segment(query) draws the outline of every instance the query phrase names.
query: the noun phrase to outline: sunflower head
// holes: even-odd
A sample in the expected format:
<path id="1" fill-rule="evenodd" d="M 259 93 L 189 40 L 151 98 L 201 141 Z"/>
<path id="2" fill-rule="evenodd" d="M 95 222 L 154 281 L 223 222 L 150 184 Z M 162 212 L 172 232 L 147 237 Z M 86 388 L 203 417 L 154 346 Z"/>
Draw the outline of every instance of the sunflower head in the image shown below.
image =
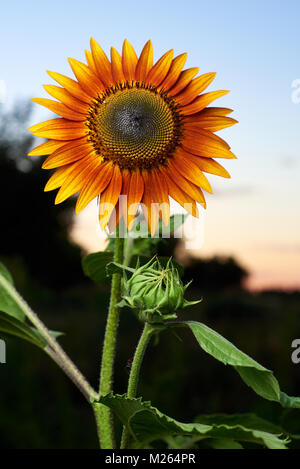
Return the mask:
<path id="1" fill-rule="evenodd" d="M 154 258 L 144 265 L 138 266 L 129 280 L 125 278 L 124 285 L 123 304 L 133 309 L 136 313 L 139 319 L 144 322 L 160 323 L 177 317 L 176 312 L 180 309 L 199 303 L 201 301 L 187 301 L 184 297 L 185 291 L 189 284 L 184 286 L 180 278 L 178 271 L 170 258 L 164 267 L 159 260 Z"/>
<path id="2" fill-rule="evenodd" d="M 91 51 L 86 51 L 86 64 L 73 59 L 68 59 L 76 80 L 54 72 L 47 73 L 62 86 L 45 85 L 45 89 L 56 100 L 44 99 L 32 99 L 54 112 L 60 117 L 35 125 L 29 129 L 35 135 L 49 140 L 32 150 L 29 155 L 49 155 L 43 163 L 43 169 L 57 169 L 46 184 L 45 191 L 59 189 L 55 202 L 60 203 L 78 192 L 76 212 L 80 211 L 95 197 L 100 196 L 99 212 L 100 224 L 103 229 L 108 223 L 111 230 L 123 218 L 127 226 L 131 227 L 139 204 L 141 204 L 151 232 L 155 232 L 159 216 L 167 226 L 169 220 L 169 198 L 173 198 L 193 215 L 198 216 L 197 202 L 206 207 L 203 191 L 213 192 L 204 172 L 230 178 L 228 173 L 214 158 L 235 158 L 228 144 L 213 132 L 237 123 L 227 115 L 233 112 L 228 108 L 206 107 L 216 99 L 226 94 L 224 90 L 203 93 L 215 77 L 215 73 L 207 73 L 196 77 L 199 68 L 183 69 L 186 59 L 186 53 L 173 58 L 173 50 L 167 51 L 154 65 L 152 44 L 149 40 L 138 57 L 128 41 L 124 40 L 122 56 L 112 47 L 110 61 L 98 44 L 92 38 Z"/>
<path id="3" fill-rule="evenodd" d="M 120 169 L 136 170 L 141 169 L 150 169 L 164 164 L 178 145 L 182 131 L 180 114 L 177 110 L 175 101 L 165 96 L 163 92 L 158 93 L 156 88 L 135 82 L 116 85 L 113 90 L 109 90 L 96 101 L 94 108 L 90 113 L 90 117 L 87 123 L 89 130 L 89 138 L 98 154 L 102 156 L 104 161 L 111 161 L 118 165 Z"/>

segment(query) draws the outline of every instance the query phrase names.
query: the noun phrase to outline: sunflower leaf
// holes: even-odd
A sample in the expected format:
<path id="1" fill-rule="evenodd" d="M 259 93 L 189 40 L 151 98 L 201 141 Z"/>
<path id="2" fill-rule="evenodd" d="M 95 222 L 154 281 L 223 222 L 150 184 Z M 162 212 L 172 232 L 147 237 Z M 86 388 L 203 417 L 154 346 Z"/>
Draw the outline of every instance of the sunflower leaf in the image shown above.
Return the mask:
<path id="1" fill-rule="evenodd" d="M 88 255 L 82 259 L 82 265 L 84 274 L 90 278 L 96 283 L 103 283 L 107 279 L 107 275 L 106 266 L 113 261 L 113 252 L 103 251 L 105 252 L 101 252 L 93 253 Z"/>
<path id="2" fill-rule="evenodd" d="M 4 265 L 0 262 L 0 311 L 2 311 L 13 317 L 23 320 L 25 319 L 25 315 L 22 309 L 19 305 L 13 298 L 9 291 L 9 290 L 13 288 L 13 280 L 11 275 Z"/>
<path id="3" fill-rule="evenodd" d="M 280 389 L 277 381 L 272 372 L 261 365 L 236 347 L 230 342 L 215 331 L 211 329 L 207 326 L 201 323 L 192 321 L 185 322 L 176 322 L 175 324 L 187 327 L 191 330 L 200 346 L 204 351 L 212 356 L 226 365 L 231 365 L 237 370 L 243 380 L 258 394 L 268 400 L 280 402 Z"/>
<path id="4" fill-rule="evenodd" d="M 24 340 L 28 341 L 37 346 L 41 348 L 45 348 L 45 343 L 42 339 L 37 330 L 31 327 L 27 324 L 5 313 L 0 312 L 0 331 L 6 334 L 15 336 Z"/>
<path id="5" fill-rule="evenodd" d="M 218 425 L 235 426 L 239 425 L 244 427 L 269 433 L 278 434 L 284 433 L 284 430 L 279 426 L 259 417 L 253 413 L 246 413 L 244 414 L 218 414 L 200 415 L 196 417 L 195 422 L 207 425 L 211 425 L 213 424 Z"/>
<path id="6" fill-rule="evenodd" d="M 238 442 L 231 439 L 227 439 L 223 438 L 225 439 L 220 439 L 216 440 L 216 439 L 207 440 L 206 443 L 207 446 L 212 449 L 217 449 L 222 450 L 226 449 L 235 450 L 240 450 L 244 449 L 242 445 Z"/>
<path id="7" fill-rule="evenodd" d="M 184 436 L 192 436 L 196 437 L 198 441 L 202 440 L 211 439 L 218 441 L 226 440 L 242 442 L 249 442 L 266 447 L 270 449 L 285 449 L 288 439 L 283 437 L 280 433 L 274 433 L 251 427 L 239 422 L 221 422 L 220 420 L 216 422 L 202 423 L 198 422 L 188 424 L 180 422 L 162 413 L 148 402 L 143 402 L 141 398 L 135 399 L 126 398 L 126 395 L 116 395 L 110 394 L 100 397 L 99 402 L 92 403 L 96 408 L 101 403 L 111 408 L 121 421 L 127 428 L 134 440 L 134 447 L 141 448 L 156 440 L 167 440 L 171 437 Z"/>
<path id="8" fill-rule="evenodd" d="M 295 397 L 289 396 L 283 392 L 281 392 L 280 395 L 280 402 L 283 408 L 289 408 L 300 409 L 300 397 Z"/>
<path id="9" fill-rule="evenodd" d="M 0 332 L 21 338 L 43 349 L 47 346 L 47 342 L 36 328 L 30 326 L 26 321 L 26 309 L 27 305 L 14 288 L 12 277 L 4 265 L 0 263 Z M 63 334 L 60 332 L 50 331 L 54 338 Z"/>
<path id="10" fill-rule="evenodd" d="M 260 396 L 268 400 L 278 402 L 283 408 L 300 408 L 300 397 L 291 397 L 281 391 L 277 380 L 274 376 L 272 371 L 264 367 L 236 347 L 230 342 L 215 331 L 211 329 L 207 326 L 201 323 L 192 321 L 178 322 L 169 323 L 169 326 L 179 326 L 188 327 L 192 332 L 198 343 L 203 350 L 224 364 L 233 366 L 246 384 L 254 390 Z"/>

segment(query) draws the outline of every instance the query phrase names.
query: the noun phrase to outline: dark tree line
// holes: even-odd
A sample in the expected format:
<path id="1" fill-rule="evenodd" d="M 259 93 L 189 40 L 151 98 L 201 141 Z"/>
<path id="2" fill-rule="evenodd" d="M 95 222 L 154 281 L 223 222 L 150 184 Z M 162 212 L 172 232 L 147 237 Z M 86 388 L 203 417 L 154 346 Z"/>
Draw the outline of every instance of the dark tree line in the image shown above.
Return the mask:
<path id="1" fill-rule="evenodd" d="M 13 110 L 6 113 L 0 112 L 0 186 L 1 230 L 0 257 L 17 256 L 24 262 L 28 271 L 41 285 L 56 289 L 61 289 L 82 280 L 80 264 L 80 249 L 69 241 L 68 234 L 72 225 L 74 201 L 70 201 L 60 205 L 54 206 L 54 193 L 44 192 L 44 187 L 49 177 L 49 172 L 41 169 L 41 159 L 36 157 L 28 157 L 27 154 L 34 145 L 33 137 L 26 130 L 31 111 L 31 106 L 22 103 L 15 106 Z"/>

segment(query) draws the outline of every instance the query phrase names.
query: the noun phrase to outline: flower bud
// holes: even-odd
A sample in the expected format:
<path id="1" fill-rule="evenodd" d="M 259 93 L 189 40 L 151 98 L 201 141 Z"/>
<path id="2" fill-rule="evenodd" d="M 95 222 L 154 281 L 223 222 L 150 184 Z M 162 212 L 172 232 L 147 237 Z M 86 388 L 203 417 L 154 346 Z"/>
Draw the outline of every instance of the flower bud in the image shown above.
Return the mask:
<path id="1" fill-rule="evenodd" d="M 142 321 L 153 322 L 162 322 L 169 319 L 176 319 L 176 311 L 181 308 L 194 304 L 199 302 L 189 302 L 184 299 L 184 293 L 188 285 L 184 286 L 181 280 L 177 269 L 175 268 L 170 259 L 165 267 L 162 267 L 158 259 L 152 259 L 150 262 L 136 269 L 130 279 L 125 281 L 123 298 L 127 306 L 135 310 Z"/>

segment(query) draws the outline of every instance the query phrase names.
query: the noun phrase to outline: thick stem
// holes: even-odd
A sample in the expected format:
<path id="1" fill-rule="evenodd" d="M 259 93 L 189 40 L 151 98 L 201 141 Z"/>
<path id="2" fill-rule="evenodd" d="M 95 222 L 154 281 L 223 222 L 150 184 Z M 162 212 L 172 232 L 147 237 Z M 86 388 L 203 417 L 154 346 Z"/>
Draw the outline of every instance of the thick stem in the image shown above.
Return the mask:
<path id="1" fill-rule="evenodd" d="M 79 390 L 85 397 L 89 403 L 93 399 L 98 398 L 96 393 L 85 380 L 81 379 L 78 373 L 74 373 L 74 370 L 71 370 L 67 363 L 61 359 L 51 347 L 46 346 L 45 351 L 62 370 L 71 380 Z"/>
<path id="2" fill-rule="evenodd" d="M 112 391 L 113 374 L 113 370 L 115 355 L 117 330 L 119 321 L 119 308 L 117 305 L 121 298 L 121 284 L 122 278 L 121 273 L 114 273 L 112 277 L 110 304 L 107 320 L 102 357 L 99 394 L 104 395 Z M 113 421 L 113 416 L 111 410 L 106 406 L 100 404 L 97 407 L 96 419 L 100 444 L 102 449 L 112 449 L 115 445 Z M 117 226 L 114 259 L 115 262 L 122 264 L 123 260 L 123 249 L 124 239 L 119 237 L 119 230 Z"/>
<path id="3" fill-rule="evenodd" d="M 133 247 L 134 245 L 134 238 L 130 236 L 130 233 L 128 233 L 128 234 L 125 245 L 124 254 L 124 260 L 123 264 L 126 266 L 129 266 L 131 260 Z"/>
<path id="4" fill-rule="evenodd" d="M 128 384 L 127 397 L 132 398 L 136 397 L 137 389 L 139 378 L 140 371 L 144 355 L 149 342 L 152 335 L 156 330 L 154 327 L 147 323 L 146 322 L 143 331 L 137 346 L 136 350 L 132 364 Z M 121 445 L 121 449 L 125 449 L 127 447 L 129 439 L 129 433 L 125 426 L 123 430 Z"/>
<path id="5" fill-rule="evenodd" d="M 88 400 L 95 398 L 97 398 L 97 394 L 87 381 L 56 340 L 51 334 L 51 333 L 44 324 L 10 283 L 2 276 L 0 276 L 0 282 L 9 293 L 16 303 L 17 303 L 31 323 L 36 327 L 48 345 L 44 349 L 49 356 L 57 363 L 72 380 Z"/>

